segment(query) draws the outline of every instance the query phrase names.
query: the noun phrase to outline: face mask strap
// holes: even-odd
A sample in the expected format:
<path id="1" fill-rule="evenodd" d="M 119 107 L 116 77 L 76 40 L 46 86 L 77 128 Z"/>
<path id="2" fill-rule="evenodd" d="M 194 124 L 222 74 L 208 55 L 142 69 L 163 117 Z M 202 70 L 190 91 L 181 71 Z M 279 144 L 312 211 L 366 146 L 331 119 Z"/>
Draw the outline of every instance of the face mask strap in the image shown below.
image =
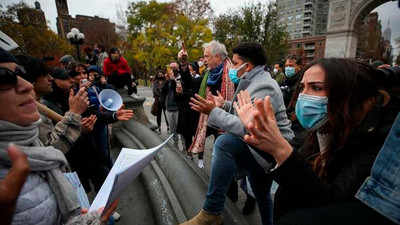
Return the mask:
<path id="1" fill-rule="evenodd" d="M 248 62 L 243 63 L 242 65 L 237 68 L 236 67 L 237 72 L 238 72 L 246 66 Z"/>

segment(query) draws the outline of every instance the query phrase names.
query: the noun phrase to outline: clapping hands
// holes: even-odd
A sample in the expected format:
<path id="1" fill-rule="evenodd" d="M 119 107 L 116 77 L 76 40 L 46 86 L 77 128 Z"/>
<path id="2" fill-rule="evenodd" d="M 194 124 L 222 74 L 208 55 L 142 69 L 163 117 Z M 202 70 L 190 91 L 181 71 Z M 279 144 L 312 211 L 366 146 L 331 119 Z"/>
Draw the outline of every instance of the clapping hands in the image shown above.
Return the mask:
<path id="1" fill-rule="evenodd" d="M 292 147 L 283 137 L 280 132 L 270 100 L 270 96 L 266 96 L 264 100 L 256 99 L 253 107 L 248 91 L 243 91 L 238 94 L 239 103 L 234 102 L 234 106 L 242 122 L 249 132 L 244 138 L 245 142 L 256 147 L 261 150 L 271 154 L 275 159 L 278 165 L 279 165 L 289 157 L 292 151 Z"/>

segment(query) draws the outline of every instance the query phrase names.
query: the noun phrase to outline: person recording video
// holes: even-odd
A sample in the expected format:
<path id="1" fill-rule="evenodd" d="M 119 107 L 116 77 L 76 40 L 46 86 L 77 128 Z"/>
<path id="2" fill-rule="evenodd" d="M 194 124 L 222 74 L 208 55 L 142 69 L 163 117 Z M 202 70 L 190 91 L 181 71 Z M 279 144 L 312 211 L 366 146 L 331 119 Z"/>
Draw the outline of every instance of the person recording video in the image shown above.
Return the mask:
<path id="1" fill-rule="evenodd" d="M 87 70 L 89 75 L 88 76 L 88 81 L 89 81 L 94 85 L 102 89 L 110 89 L 115 90 L 115 87 L 112 85 L 107 83 L 107 81 L 105 77 L 100 68 L 100 67 L 93 65 L 91 66 L 89 66 Z"/>

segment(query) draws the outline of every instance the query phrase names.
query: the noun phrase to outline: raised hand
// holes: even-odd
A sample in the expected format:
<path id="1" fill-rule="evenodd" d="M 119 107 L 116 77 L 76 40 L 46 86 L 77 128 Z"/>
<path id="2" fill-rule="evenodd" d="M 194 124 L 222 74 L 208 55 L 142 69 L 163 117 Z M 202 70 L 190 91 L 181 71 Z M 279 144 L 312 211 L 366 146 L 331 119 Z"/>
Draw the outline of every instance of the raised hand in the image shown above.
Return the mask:
<path id="1" fill-rule="evenodd" d="M 80 121 L 82 121 L 81 125 L 82 129 L 82 133 L 84 133 L 86 134 L 92 131 L 97 120 L 97 117 L 95 115 L 91 115 L 88 117 L 82 118 L 82 120 Z"/>
<path id="2" fill-rule="evenodd" d="M 214 101 L 217 108 L 218 107 L 220 108 L 224 105 L 225 101 L 223 97 L 220 93 L 221 92 L 217 91 L 217 96 L 212 96 L 214 97 Z"/>
<path id="3" fill-rule="evenodd" d="M 81 87 L 76 95 L 74 97 L 74 93 L 73 89 L 70 90 L 69 99 L 68 98 L 69 106 L 69 111 L 76 114 L 81 114 L 86 111 L 87 108 L 89 104 L 88 93 L 86 92 L 84 87 Z"/>
<path id="4" fill-rule="evenodd" d="M 191 109 L 195 110 L 195 111 L 209 115 L 210 113 L 216 106 L 214 98 L 210 91 L 207 96 L 207 99 L 202 98 L 200 95 L 196 94 L 195 95 L 196 99 L 197 97 L 197 100 L 194 98 L 191 98 L 191 102 L 189 103 L 191 107 Z"/>
<path id="5" fill-rule="evenodd" d="M 85 83 L 82 83 L 82 79 L 81 81 L 80 88 L 85 88 L 85 90 L 88 90 L 92 84 L 91 82 L 87 80 Z"/>
<path id="6" fill-rule="evenodd" d="M 165 75 L 165 79 L 168 80 L 170 80 L 174 78 L 174 75 L 172 69 L 171 70 L 169 66 L 167 66 L 167 71 Z"/>
<path id="7" fill-rule="evenodd" d="M 101 76 L 100 81 L 100 83 L 104 85 L 105 84 L 107 84 L 107 81 L 105 77 L 103 76 Z M 135 84 L 135 82 L 132 83 Z"/>
<path id="8" fill-rule="evenodd" d="M 178 59 L 181 65 L 183 65 L 188 63 L 188 54 L 186 50 L 187 49 L 183 49 L 179 51 L 178 55 Z"/>
<path id="9" fill-rule="evenodd" d="M 126 121 L 133 117 L 133 110 L 125 110 L 124 107 L 124 103 L 116 112 L 116 118 L 120 121 Z"/>
<path id="10" fill-rule="evenodd" d="M 270 100 L 270 96 L 266 96 L 263 103 L 262 99 L 255 100 L 255 105 L 257 109 L 250 113 L 254 121 L 244 124 L 250 133 L 250 134 L 244 136 L 245 142 L 254 146 L 272 155 L 275 159 L 278 165 L 281 165 L 290 155 L 292 151 L 291 145 L 284 139 L 279 130 L 274 113 Z"/>
<path id="11" fill-rule="evenodd" d="M 240 91 L 237 95 L 238 102 L 234 102 L 234 107 L 240 119 L 244 126 L 246 126 L 248 123 L 253 121 L 253 117 L 251 113 L 256 110 L 252 103 L 249 92 L 246 90 L 244 91 Z"/>

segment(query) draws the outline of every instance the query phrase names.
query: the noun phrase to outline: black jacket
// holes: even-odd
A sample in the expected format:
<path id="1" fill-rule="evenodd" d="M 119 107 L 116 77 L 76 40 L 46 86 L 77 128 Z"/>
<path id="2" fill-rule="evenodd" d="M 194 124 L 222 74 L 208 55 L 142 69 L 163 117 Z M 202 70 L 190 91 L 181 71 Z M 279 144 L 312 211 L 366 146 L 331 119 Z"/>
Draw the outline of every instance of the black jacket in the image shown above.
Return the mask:
<path id="1" fill-rule="evenodd" d="M 333 158 L 327 173 L 327 181 L 325 182 L 318 178 L 311 165 L 297 152 L 293 151 L 291 155 L 284 163 L 271 173 L 275 181 L 280 185 L 275 196 L 274 209 L 274 220 L 278 219 L 287 213 L 296 209 L 307 208 L 337 203 L 357 201 L 354 196 L 370 172 L 375 159 L 383 144 L 400 109 L 400 103 L 399 98 L 392 96 L 390 103 L 383 107 L 378 106 L 374 108 L 359 126 L 355 130 L 348 139 L 344 148 L 335 150 Z"/>
<path id="2" fill-rule="evenodd" d="M 184 98 L 182 100 L 182 104 L 179 110 L 179 116 L 177 129 L 177 133 L 184 135 L 193 136 L 195 135 L 196 130 L 198 123 L 200 115 L 197 111 L 192 110 L 190 104 L 190 98 L 194 97 L 199 91 L 200 86 L 202 81 L 202 77 L 197 78 L 193 78 L 190 73 L 188 68 L 184 72 L 180 67 L 180 75 L 182 79 L 184 86 L 184 95 L 183 93 Z"/>
<path id="3" fill-rule="evenodd" d="M 287 109 L 290 102 L 293 95 L 294 91 L 296 87 L 296 84 L 299 79 L 299 72 L 292 77 L 288 78 L 287 76 L 286 79 L 279 84 L 283 95 L 284 101 L 286 107 Z"/>
<path id="4" fill-rule="evenodd" d="M 48 107 L 62 116 L 68 111 L 69 111 L 69 105 L 68 101 L 69 95 L 64 93 L 56 86 L 54 82 L 53 83 L 53 92 L 50 93 L 42 97 L 41 103 L 45 104 Z M 117 122 L 116 118 L 113 117 L 113 112 L 105 112 L 97 110 L 93 113 L 96 115 L 97 119 L 96 123 L 107 125 L 108 124 Z"/>
<path id="5" fill-rule="evenodd" d="M 66 155 L 69 164 L 72 170 L 77 172 L 86 192 L 89 192 L 91 188 L 89 184 L 89 179 L 92 181 L 97 192 L 108 175 L 110 165 L 106 159 L 105 160 L 102 153 L 101 155 L 100 147 L 92 137 L 91 135 L 84 135 L 82 134 Z M 41 102 L 57 113 L 64 115 L 69 110 L 68 99 L 68 95 L 63 93 L 53 82 L 53 92 L 43 97 Z M 116 121 L 113 117 L 113 112 L 102 112 L 98 110 L 94 112 L 97 118 L 96 124 L 108 124 Z M 95 132 L 93 129 L 91 133 Z"/>

